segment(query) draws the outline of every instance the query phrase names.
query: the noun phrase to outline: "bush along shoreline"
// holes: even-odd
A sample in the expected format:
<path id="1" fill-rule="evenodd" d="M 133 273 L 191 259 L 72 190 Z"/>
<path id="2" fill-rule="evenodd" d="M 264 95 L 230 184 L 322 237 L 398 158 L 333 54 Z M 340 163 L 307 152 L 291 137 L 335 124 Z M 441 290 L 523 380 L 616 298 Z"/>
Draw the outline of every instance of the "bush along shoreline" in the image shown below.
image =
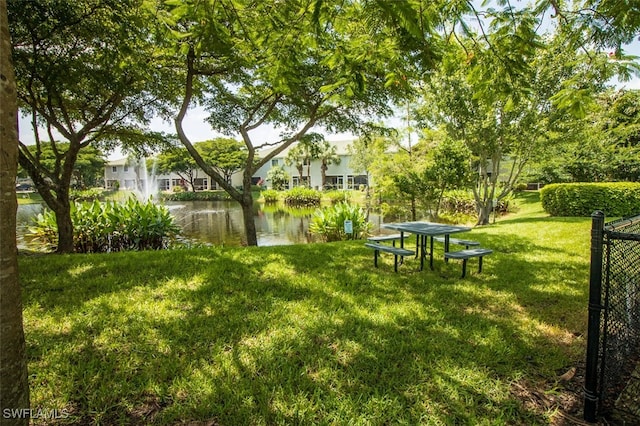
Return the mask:
<path id="1" fill-rule="evenodd" d="M 132 250 L 156 250 L 168 248 L 169 244 L 178 236 L 179 230 L 168 210 L 165 206 L 157 205 L 151 201 L 141 202 L 134 198 L 130 198 L 124 203 L 94 201 L 90 203 L 73 203 L 71 213 L 74 230 L 74 252 L 81 253 L 114 252 Z M 55 214 L 50 210 L 46 210 L 36 217 L 34 226 L 29 227 L 28 236 L 43 245 L 44 249 L 55 250 L 58 236 Z"/>

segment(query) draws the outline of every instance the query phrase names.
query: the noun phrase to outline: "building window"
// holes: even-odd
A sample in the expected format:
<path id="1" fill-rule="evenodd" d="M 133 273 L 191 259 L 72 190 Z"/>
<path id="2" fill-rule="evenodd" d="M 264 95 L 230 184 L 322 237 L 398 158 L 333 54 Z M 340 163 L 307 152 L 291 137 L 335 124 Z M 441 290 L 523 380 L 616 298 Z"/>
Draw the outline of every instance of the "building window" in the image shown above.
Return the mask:
<path id="1" fill-rule="evenodd" d="M 119 181 L 117 180 L 107 180 L 107 189 L 111 189 L 118 188 L 119 186 Z"/>
<path id="2" fill-rule="evenodd" d="M 327 175 L 329 176 L 326 176 L 325 184 L 325 188 L 324 189 L 332 190 L 333 189 L 344 189 L 344 177 L 342 176 L 336 176 L 338 175 L 333 176 Z"/>
<path id="3" fill-rule="evenodd" d="M 125 180 L 125 189 L 132 190 L 133 190 L 137 189 L 135 180 Z"/>
<path id="4" fill-rule="evenodd" d="M 300 180 L 299 176 L 294 176 L 292 179 L 292 181 L 293 187 L 302 186 L 309 186 L 307 185 L 308 181 L 307 176 L 303 176 L 302 181 Z"/>
<path id="5" fill-rule="evenodd" d="M 157 183 L 159 191 L 165 191 L 170 190 L 170 180 L 168 179 L 158 179 Z"/>
<path id="6" fill-rule="evenodd" d="M 184 189 L 186 189 L 186 185 L 187 187 L 185 180 L 181 179 L 173 179 L 171 180 L 172 184 L 170 184 L 174 187 L 179 186 L 183 188 Z"/>
<path id="7" fill-rule="evenodd" d="M 272 159 L 271 162 L 271 166 L 278 166 L 279 164 L 279 160 L 277 159 Z"/>
<path id="8" fill-rule="evenodd" d="M 358 189 L 362 185 L 366 186 L 368 184 L 367 177 L 366 175 L 359 175 L 355 176 L 351 175 L 347 177 L 347 188 L 350 189 Z"/>
<path id="9" fill-rule="evenodd" d="M 126 165 L 123 166 L 123 171 L 126 172 L 128 172 L 128 166 Z"/>
<path id="10" fill-rule="evenodd" d="M 194 181 L 194 189 L 197 190 L 207 190 L 208 188 L 208 180 L 205 178 L 195 178 Z"/>
<path id="11" fill-rule="evenodd" d="M 117 166 L 112 166 L 112 171 L 113 173 L 117 173 Z"/>

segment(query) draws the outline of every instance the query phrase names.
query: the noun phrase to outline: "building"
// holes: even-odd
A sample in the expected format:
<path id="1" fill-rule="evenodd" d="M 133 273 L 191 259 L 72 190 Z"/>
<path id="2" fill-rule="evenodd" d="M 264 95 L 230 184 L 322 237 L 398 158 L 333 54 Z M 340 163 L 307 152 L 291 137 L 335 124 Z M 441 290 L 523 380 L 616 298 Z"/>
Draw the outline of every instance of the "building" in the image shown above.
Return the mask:
<path id="1" fill-rule="evenodd" d="M 171 191 L 175 186 L 180 186 L 184 189 L 190 189 L 187 182 L 177 174 L 173 173 L 169 175 L 154 175 L 152 160 L 148 160 L 147 167 L 142 167 L 144 162 L 133 163 L 126 158 L 108 162 L 105 168 L 105 185 L 106 189 L 119 188 L 147 192 L 146 188 L 153 188 L 162 191 Z M 322 183 L 321 160 L 314 160 L 303 166 L 303 177 L 301 182 L 299 172 L 295 166 L 287 166 L 285 159 L 290 149 L 288 148 L 273 158 L 256 172 L 253 177 L 254 184 L 260 184 L 270 187 L 270 183 L 267 179 L 267 174 L 272 167 L 278 166 L 283 168 L 290 177 L 288 187 L 291 188 L 306 183 L 308 172 L 309 186 L 316 189 L 322 189 Z M 329 143 L 336 147 L 336 153 L 340 160 L 339 164 L 329 164 L 326 174 L 325 189 L 357 189 L 362 185 L 367 185 L 368 181 L 367 176 L 353 171 L 349 165 L 350 156 L 348 148 L 353 140 L 329 141 Z M 195 170 L 194 175 L 194 185 L 196 190 L 212 190 L 219 189 L 218 185 L 201 170 Z M 232 176 L 231 183 L 238 188 L 242 185 L 242 173 L 238 172 Z M 262 151 L 262 156 L 266 155 L 271 151 Z"/>
<path id="2" fill-rule="evenodd" d="M 349 147 L 354 140 L 343 140 L 341 141 L 328 141 L 331 145 L 336 147 L 336 153 L 340 160 L 339 164 L 329 164 L 326 172 L 325 189 L 357 189 L 361 185 L 368 185 L 367 176 L 354 172 L 349 165 L 350 160 Z M 269 163 L 262 167 L 256 172 L 255 176 L 265 181 L 267 186 L 270 187 L 270 183 L 267 179 L 267 174 L 272 167 L 277 166 L 282 167 L 289 176 L 289 188 L 299 186 L 306 183 L 308 178 L 310 181 L 309 186 L 315 189 L 322 189 L 322 174 L 321 167 L 322 165 L 320 160 L 314 160 L 309 164 L 304 163 L 302 177 L 294 165 L 287 166 L 285 159 L 292 146 L 269 161 Z"/>

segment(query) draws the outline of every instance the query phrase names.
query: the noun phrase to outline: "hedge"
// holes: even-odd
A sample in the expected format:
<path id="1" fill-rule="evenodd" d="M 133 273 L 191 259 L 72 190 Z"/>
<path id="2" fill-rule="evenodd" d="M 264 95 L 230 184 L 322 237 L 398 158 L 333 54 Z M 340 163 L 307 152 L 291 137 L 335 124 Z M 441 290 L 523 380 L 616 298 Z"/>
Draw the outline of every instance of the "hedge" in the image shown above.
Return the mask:
<path id="1" fill-rule="evenodd" d="M 625 217 L 640 214 L 640 183 L 624 182 L 612 182 L 608 183 L 576 183 L 554 184 L 547 185 L 539 191 L 542 205 L 546 212 L 553 216 L 589 216 L 596 210 L 602 210 L 607 217 Z"/>

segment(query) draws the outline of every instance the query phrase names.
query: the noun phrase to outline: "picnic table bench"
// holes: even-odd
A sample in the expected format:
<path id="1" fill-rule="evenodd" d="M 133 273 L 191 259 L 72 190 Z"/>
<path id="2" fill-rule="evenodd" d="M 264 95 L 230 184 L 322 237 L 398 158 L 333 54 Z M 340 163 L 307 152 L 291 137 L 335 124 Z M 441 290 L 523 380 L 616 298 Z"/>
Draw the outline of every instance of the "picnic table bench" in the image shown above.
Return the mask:
<path id="1" fill-rule="evenodd" d="M 374 250 L 374 265 L 377 269 L 378 265 L 378 257 L 380 252 L 390 253 L 394 255 L 394 271 L 397 272 L 398 264 L 398 256 L 402 257 L 401 258 L 401 264 L 403 256 L 411 256 L 415 254 L 414 251 L 403 248 L 381 244 L 376 242 L 369 242 L 364 244 L 366 247 Z"/>
<path id="2" fill-rule="evenodd" d="M 468 259 L 478 257 L 479 261 L 478 272 L 481 273 L 482 271 L 482 263 L 483 257 L 492 253 L 493 253 L 493 250 L 484 248 L 476 248 L 472 249 L 467 249 L 459 251 L 449 252 L 444 253 L 445 259 L 459 259 L 463 260 L 462 267 L 462 273 L 461 278 L 464 278 L 466 274 L 466 268 Z"/>
<path id="3" fill-rule="evenodd" d="M 467 249 L 472 246 L 478 246 L 481 244 L 480 243 L 476 241 L 468 240 L 453 238 L 449 238 L 449 243 L 451 244 L 462 245 Z M 445 243 L 445 237 L 434 237 L 434 240 L 440 242 Z"/>
<path id="4" fill-rule="evenodd" d="M 368 237 L 367 240 L 370 242 L 375 242 L 377 243 L 387 241 L 392 241 L 392 245 L 395 246 L 396 240 L 400 240 L 404 238 L 406 238 L 406 236 L 399 234 L 388 234 L 386 235 L 381 235 Z"/>

